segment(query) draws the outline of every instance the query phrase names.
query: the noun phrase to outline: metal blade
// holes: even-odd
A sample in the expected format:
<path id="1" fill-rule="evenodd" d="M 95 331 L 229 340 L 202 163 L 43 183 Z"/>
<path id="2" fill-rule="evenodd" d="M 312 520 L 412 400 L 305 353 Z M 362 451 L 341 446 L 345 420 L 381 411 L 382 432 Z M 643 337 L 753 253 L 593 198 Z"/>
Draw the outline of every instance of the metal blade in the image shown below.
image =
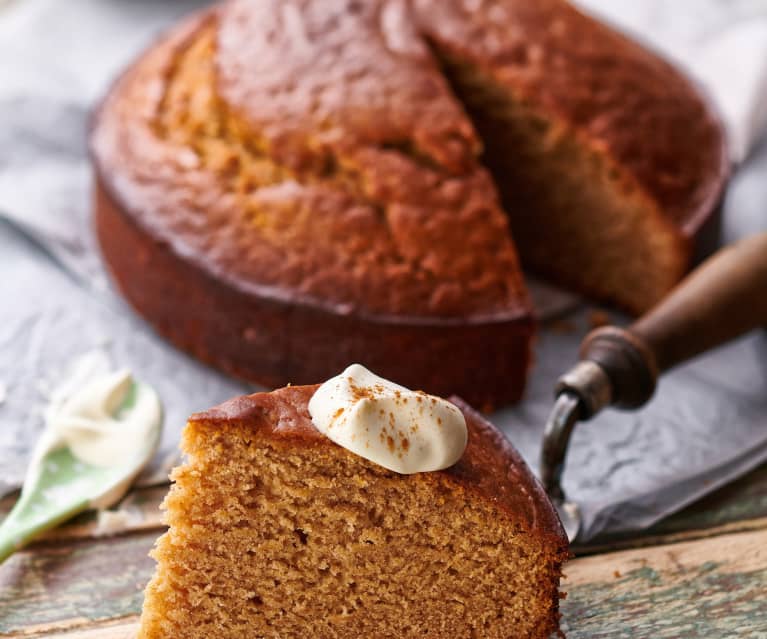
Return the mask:
<path id="1" fill-rule="evenodd" d="M 556 509 L 569 540 L 574 541 L 581 527 L 581 513 L 576 503 L 567 501 L 561 482 L 569 439 L 580 414 L 580 399 L 575 393 L 564 391 L 558 395 L 553 409 L 546 424 L 540 462 L 540 474 L 544 489 Z"/>

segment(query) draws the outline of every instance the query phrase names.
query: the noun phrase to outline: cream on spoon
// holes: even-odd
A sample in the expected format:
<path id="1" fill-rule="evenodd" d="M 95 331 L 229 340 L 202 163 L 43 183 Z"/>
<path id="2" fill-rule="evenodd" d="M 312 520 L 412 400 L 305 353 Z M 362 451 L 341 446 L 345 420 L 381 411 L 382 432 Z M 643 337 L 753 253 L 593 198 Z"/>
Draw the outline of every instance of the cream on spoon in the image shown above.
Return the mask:
<path id="1" fill-rule="evenodd" d="M 44 531 L 88 508 L 107 508 L 121 499 L 137 475 L 151 459 L 159 443 L 162 424 L 162 410 L 159 398 L 152 388 L 134 380 L 129 371 L 121 370 L 91 378 L 78 387 L 69 384 L 55 393 L 45 414 L 47 426 L 33 453 L 19 500 L 0 526 L 0 561 Z"/>

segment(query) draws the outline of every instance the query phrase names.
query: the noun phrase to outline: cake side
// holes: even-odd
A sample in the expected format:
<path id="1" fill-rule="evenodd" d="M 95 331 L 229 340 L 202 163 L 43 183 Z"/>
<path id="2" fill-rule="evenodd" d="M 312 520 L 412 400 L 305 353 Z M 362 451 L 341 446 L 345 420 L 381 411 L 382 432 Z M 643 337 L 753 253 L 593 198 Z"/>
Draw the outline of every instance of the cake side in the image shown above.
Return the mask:
<path id="1" fill-rule="evenodd" d="M 485 408 L 517 401 L 522 394 L 531 357 L 530 344 L 535 325 L 528 314 L 479 318 L 426 318 L 352 314 L 340 307 L 312 305 L 290 296 L 258 295 L 225 283 L 176 252 L 171 245 L 146 232 L 120 205 L 116 204 L 101 179 L 96 176 L 96 231 L 107 267 L 124 297 L 164 338 L 203 361 L 237 377 L 274 388 L 290 383 L 303 384 L 328 378 L 355 360 L 411 387 L 419 387 L 443 397 L 459 390 L 471 404 Z"/>
<path id="2" fill-rule="evenodd" d="M 218 408 L 192 417 L 183 437 L 189 462 L 174 473 L 175 484 L 166 502 L 169 530 L 153 552 L 160 565 L 147 590 L 140 638 L 262 635 L 267 636 L 304 636 L 309 627 L 317 637 L 447 637 L 548 637 L 558 626 L 557 598 L 561 564 L 567 558 L 566 541 L 548 502 L 541 502 L 531 475 L 499 433 L 470 411 L 466 413 L 470 436 L 464 459 L 447 471 L 400 476 L 338 447 L 317 432 L 309 420 L 306 405 L 316 387 L 292 388 L 235 399 Z M 495 466 L 505 460 L 507 470 Z"/>

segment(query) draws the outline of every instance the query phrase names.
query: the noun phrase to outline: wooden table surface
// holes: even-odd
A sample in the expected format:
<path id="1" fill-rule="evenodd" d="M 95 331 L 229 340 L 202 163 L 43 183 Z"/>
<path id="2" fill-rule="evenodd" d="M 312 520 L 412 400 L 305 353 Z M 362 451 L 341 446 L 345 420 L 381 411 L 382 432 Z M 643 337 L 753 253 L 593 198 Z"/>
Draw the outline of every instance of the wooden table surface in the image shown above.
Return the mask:
<path id="1" fill-rule="evenodd" d="M 611 637 L 698 638 L 750 637 L 767 638 L 767 465 L 638 536 L 603 539 L 592 545 L 574 549 L 577 557 L 567 565 L 562 590 L 568 592 L 562 603 L 563 627 L 570 639 Z M 122 507 L 127 516 L 122 533 L 101 537 L 94 515 L 85 515 L 0 565 L 0 637 L 51 637 L 71 639 L 127 639 L 135 636 L 143 588 L 153 570 L 153 561 L 146 555 L 162 529 L 157 508 L 166 486 L 133 492 Z M 7 510 L 10 500 L 0 505 Z"/>

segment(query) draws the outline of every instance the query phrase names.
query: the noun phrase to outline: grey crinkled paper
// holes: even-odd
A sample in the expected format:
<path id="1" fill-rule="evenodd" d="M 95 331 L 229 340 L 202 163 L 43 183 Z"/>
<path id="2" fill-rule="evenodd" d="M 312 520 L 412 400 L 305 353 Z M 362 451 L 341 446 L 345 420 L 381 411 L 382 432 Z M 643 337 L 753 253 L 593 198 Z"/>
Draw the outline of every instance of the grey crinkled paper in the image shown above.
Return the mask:
<path id="1" fill-rule="evenodd" d="M 167 409 L 166 428 L 160 453 L 144 482 L 164 477 L 168 460 L 174 458 L 180 431 L 188 414 L 250 389 L 179 353 L 156 336 L 109 287 L 93 238 L 89 215 L 90 174 L 84 149 L 88 113 L 114 73 L 163 27 L 203 3 L 178 0 L 163 2 L 152 0 L 19 0 L 19 6 L 0 10 L 0 213 L 8 220 L 0 223 L 0 301 L 0 390 L 5 388 L 5 399 L 0 405 L 0 493 L 19 485 L 33 443 L 42 426 L 41 412 L 48 392 L 75 358 L 94 350 L 102 351 L 117 365 L 128 367 L 157 388 Z M 758 332 L 679 368 L 662 381 L 657 397 L 640 413 L 609 412 L 575 431 L 564 488 L 583 506 L 585 536 L 645 527 L 709 491 L 767 460 L 767 334 Z M 553 380 L 575 361 L 578 344 L 588 328 L 588 308 L 570 314 L 571 331 L 544 331 L 537 347 L 537 360 L 525 402 L 492 416 L 532 465 L 536 465 L 543 424 L 551 407 Z M 767 148 L 762 147 L 738 176 L 729 197 L 724 227 L 729 238 L 767 227 Z"/>

